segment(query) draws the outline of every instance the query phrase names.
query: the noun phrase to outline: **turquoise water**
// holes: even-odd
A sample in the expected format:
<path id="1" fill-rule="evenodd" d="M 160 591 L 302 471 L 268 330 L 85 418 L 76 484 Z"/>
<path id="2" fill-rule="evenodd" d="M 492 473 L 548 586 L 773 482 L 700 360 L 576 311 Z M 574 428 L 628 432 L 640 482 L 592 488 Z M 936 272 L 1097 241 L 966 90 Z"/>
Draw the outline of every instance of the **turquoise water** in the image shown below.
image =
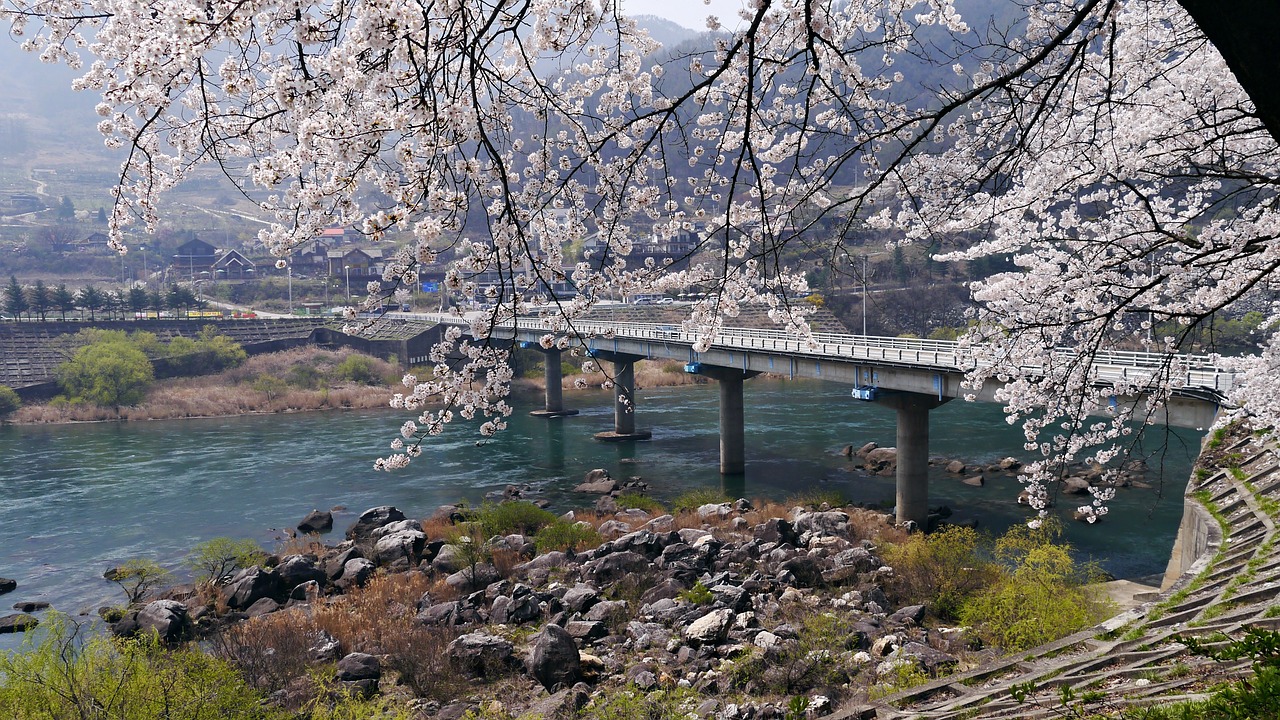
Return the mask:
<path id="1" fill-rule="evenodd" d="M 657 497 L 669 499 L 689 489 L 718 486 L 717 394 L 714 385 L 641 390 L 636 426 L 653 429 L 652 442 L 616 445 L 592 441 L 591 434 L 612 427 L 611 395 L 603 391 L 566 393 L 566 405 L 582 410 L 579 416 L 549 421 L 526 417 L 533 400 L 520 405 L 508 431 L 482 445 L 468 428 L 452 428 L 407 469 L 389 474 L 371 468 L 407 416 L 394 411 L 318 413 L 143 423 L 0 427 L 0 575 L 18 580 L 20 589 L 0 598 L 0 608 L 21 600 L 45 600 L 74 615 L 121 599 L 120 591 L 101 577 L 102 571 L 132 557 L 149 557 L 175 569 L 191 545 L 218 536 L 253 538 L 268 547 L 313 508 L 347 507 L 335 515 L 336 538 L 366 507 L 392 503 L 412 515 L 425 515 L 441 503 L 479 498 L 512 483 L 530 483 L 560 511 L 595 500 L 570 491 L 588 469 L 605 467 L 616 477 L 641 476 Z M 784 498 L 814 488 L 842 491 L 849 499 L 893 504 L 893 480 L 855 473 L 838 451 L 847 444 L 894 444 L 893 412 L 849 398 L 846 386 L 810 381 L 757 379 L 746 383 L 748 472 L 725 489 L 735 496 Z M 1181 515 L 1181 497 L 1199 435 L 1179 430 L 1158 440 L 1169 450 L 1151 464 L 1164 478 L 1157 490 L 1121 489 L 1106 522 L 1092 528 L 1072 523 L 1071 540 L 1116 576 L 1135 577 L 1163 571 Z M 998 407 L 954 401 L 931 413 L 931 454 L 984 463 L 1009 455 L 1024 456 L 1020 430 L 1006 424 Z M 940 472 L 930 484 L 931 505 L 948 504 L 959 518 L 974 518 L 994 532 L 1025 519 L 1026 511 L 1015 504 L 1017 481 L 998 478 L 974 489 Z"/>

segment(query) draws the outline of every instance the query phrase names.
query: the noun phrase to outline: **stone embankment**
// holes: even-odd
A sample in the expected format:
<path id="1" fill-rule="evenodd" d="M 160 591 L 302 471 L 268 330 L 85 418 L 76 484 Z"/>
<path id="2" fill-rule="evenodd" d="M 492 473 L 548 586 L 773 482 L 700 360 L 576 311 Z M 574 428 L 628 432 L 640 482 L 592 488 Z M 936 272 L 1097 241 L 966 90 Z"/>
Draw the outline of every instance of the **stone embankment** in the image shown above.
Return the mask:
<path id="1" fill-rule="evenodd" d="M 1163 593 L 1097 627 L 1036 649 L 885 697 L 876 706 L 844 709 L 833 718 L 1048 718 L 1065 716 L 1060 703 L 1061 687 L 1070 687 L 1078 697 L 1089 691 L 1100 691 L 1102 700 L 1086 707 L 1089 715 L 1134 706 L 1201 698 L 1213 684 L 1245 676 L 1251 671 L 1247 660 L 1225 665 L 1190 653 L 1180 637 L 1207 639 L 1241 636 L 1244 627 L 1280 629 L 1276 598 L 1280 591 L 1280 558 L 1275 541 L 1277 519 L 1280 514 L 1280 461 L 1275 444 L 1238 430 L 1215 438 L 1200 459 L 1188 489 L 1187 508 Z M 1023 703 L 1013 699 L 1011 689 L 1031 683 L 1037 692 Z"/>

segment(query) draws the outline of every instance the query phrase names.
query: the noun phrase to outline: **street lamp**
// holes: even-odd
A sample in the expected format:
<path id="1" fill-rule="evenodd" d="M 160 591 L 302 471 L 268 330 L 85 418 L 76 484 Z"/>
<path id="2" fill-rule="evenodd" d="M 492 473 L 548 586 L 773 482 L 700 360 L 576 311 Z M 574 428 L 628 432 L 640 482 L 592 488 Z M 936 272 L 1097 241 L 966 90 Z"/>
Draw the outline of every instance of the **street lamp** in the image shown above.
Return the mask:
<path id="1" fill-rule="evenodd" d="M 346 280 L 346 293 L 348 304 L 350 304 L 351 300 L 350 277 L 349 273 L 350 269 L 350 265 L 344 265 L 344 269 Z"/>
<path id="2" fill-rule="evenodd" d="M 292 272 L 291 265 L 287 266 L 288 288 L 288 306 L 289 314 L 293 315 L 292 292 Z"/>
<path id="3" fill-rule="evenodd" d="M 863 337 L 867 337 L 867 254 L 863 253 Z"/>

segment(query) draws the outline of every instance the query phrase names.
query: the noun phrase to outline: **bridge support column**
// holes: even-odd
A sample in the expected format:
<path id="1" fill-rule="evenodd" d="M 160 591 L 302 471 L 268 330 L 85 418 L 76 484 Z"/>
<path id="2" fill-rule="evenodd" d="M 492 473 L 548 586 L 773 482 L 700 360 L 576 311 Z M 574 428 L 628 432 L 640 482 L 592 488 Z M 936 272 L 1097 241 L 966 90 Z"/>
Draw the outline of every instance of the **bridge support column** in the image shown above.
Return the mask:
<path id="1" fill-rule="evenodd" d="M 612 362 L 614 368 L 613 377 L 614 389 L 614 431 L 597 433 L 594 437 L 599 440 L 615 442 L 631 440 L 650 440 L 653 434 L 647 430 L 637 430 L 635 424 L 635 407 L 634 364 L 644 357 L 630 354 L 593 350 L 591 356 Z"/>
<path id="2" fill-rule="evenodd" d="M 576 415 L 579 411 L 575 409 L 565 409 L 563 403 L 561 357 L 561 351 L 555 348 L 545 349 L 531 343 L 522 343 L 522 347 L 528 345 L 532 345 L 542 353 L 544 357 L 545 401 L 544 409 L 532 411 L 530 415 L 537 417 L 552 418 Z"/>
<path id="3" fill-rule="evenodd" d="M 745 443 L 743 387 L 744 381 L 759 374 L 758 372 L 694 363 L 685 367 L 688 372 L 699 374 L 717 380 L 719 388 L 720 471 L 721 475 L 739 475 L 745 473 Z"/>
<path id="4" fill-rule="evenodd" d="M 896 477 L 896 517 L 898 524 L 913 520 L 922 530 L 927 527 L 928 505 L 929 411 L 952 399 L 910 392 L 887 392 L 875 401 L 879 404 L 892 408 L 897 412 L 896 435 L 897 454 Z"/>

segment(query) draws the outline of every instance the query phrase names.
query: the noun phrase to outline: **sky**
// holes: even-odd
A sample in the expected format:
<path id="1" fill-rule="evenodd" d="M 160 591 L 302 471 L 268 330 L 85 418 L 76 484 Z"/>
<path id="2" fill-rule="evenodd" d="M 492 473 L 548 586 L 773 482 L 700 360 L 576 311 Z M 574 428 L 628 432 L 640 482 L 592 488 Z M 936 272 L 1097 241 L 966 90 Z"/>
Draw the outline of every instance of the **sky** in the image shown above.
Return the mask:
<path id="1" fill-rule="evenodd" d="M 623 6 L 627 14 L 632 15 L 651 14 L 671 20 L 687 28 L 698 31 L 706 30 L 706 17 L 713 14 L 718 16 L 722 25 L 732 29 L 737 23 L 737 14 L 744 4 L 743 0 L 712 0 L 708 3 L 703 0 L 624 0 Z"/>

